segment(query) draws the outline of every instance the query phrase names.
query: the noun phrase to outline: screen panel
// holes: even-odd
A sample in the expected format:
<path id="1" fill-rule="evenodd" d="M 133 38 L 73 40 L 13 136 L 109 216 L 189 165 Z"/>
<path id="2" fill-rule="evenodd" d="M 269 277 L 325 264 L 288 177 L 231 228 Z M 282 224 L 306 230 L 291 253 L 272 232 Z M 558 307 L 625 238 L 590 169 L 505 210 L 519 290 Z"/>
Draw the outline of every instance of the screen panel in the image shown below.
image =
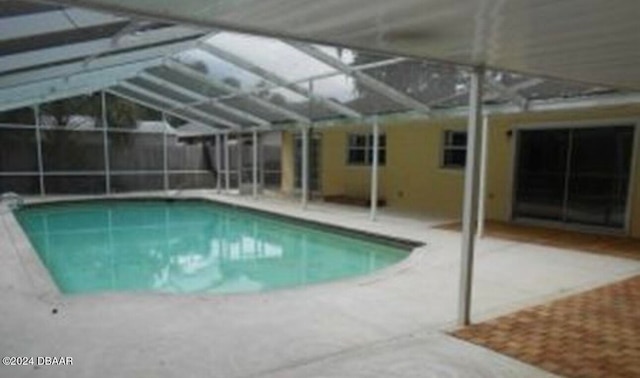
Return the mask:
<path id="1" fill-rule="evenodd" d="M 34 129 L 0 129 L 0 172 L 17 172 L 15 171 L 26 172 L 38 172 L 36 133 Z"/>

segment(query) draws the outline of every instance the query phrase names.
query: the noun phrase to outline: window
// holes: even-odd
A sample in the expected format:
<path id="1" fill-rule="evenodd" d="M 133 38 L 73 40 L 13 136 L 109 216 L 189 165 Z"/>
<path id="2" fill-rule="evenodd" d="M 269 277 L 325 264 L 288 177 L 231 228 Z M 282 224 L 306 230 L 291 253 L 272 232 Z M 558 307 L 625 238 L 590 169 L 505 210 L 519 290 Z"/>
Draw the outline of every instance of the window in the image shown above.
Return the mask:
<path id="1" fill-rule="evenodd" d="M 373 160 L 373 134 L 349 134 L 348 139 L 348 150 L 347 163 L 350 165 L 371 165 Z M 379 165 L 385 165 L 386 161 L 386 136 L 382 133 L 378 138 L 378 161 Z"/>
<path id="2" fill-rule="evenodd" d="M 457 169 L 465 167 L 466 160 L 467 138 L 467 133 L 464 131 L 455 131 L 447 130 L 444 134 L 443 152 L 442 159 L 442 168 L 453 168 Z"/>

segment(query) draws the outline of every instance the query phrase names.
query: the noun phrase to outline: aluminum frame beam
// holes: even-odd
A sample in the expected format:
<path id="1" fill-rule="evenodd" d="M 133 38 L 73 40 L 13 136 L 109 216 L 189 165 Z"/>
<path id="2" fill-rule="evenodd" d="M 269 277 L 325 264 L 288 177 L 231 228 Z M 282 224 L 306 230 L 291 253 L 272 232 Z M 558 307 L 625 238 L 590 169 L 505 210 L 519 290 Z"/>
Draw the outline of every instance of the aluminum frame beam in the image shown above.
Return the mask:
<path id="1" fill-rule="evenodd" d="M 0 57 L 0 73 L 24 69 L 30 67 L 40 67 L 54 63 L 84 58 L 83 65 L 88 66 L 97 59 L 98 55 L 133 49 L 142 49 L 146 46 L 156 46 L 163 43 L 183 42 L 187 38 L 197 38 L 204 32 L 180 26 L 173 26 L 144 32 L 134 38 L 123 36 L 118 45 L 114 45 L 112 37 L 96 39 L 77 43 L 34 50 L 4 56 Z"/>
<path id="2" fill-rule="evenodd" d="M 379 157 L 379 125 L 378 118 L 374 117 L 372 126 L 373 148 L 372 154 L 371 175 L 370 200 L 370 217 L 371 221 L 375 221 L 377 216 L 378 196 L 378 179 Z"/>
<path id="3" fill-rule="evenodd" d="M 230 150 L 229 137 L 229 133 L 225 133 L 227 134 L 224 134 L 224 150 L 225 172 L 225 193 L 228 193 L 230 190 Z"/>
<path id="4" fill-rule="evenodd" d="M 566 111 L 597 107 L 640 105 L 640 93 L 630 92 L 578 98 L 543 100 L 530 100 L 526 112 Z M 386 123 L 413 121 L 421 121 L 436 120 L 467 117 L 469 107 L 461 106 L 447 109 L 434 109 L 430 114 L 426 114 L 409 111 L 376 115 L 380 120 Z M 524 113 L 523 109 L 513 104 L 483 104 L 484 114 L 491 116 L 517 114 Z M 362 122 L 340 119 L 314 121 L 314 128 L 321 129 L 351 125 L 362 125 Z M 285 124 L 283 125 L 274 125 L 273 130 L 291 130 L 291 125 Z M 374 116 L 365 116 L 364 121 L 369 121 Z"/>
<path id="5" fill-rule="evenodd" d="M 493 100 L 497 99 L 501 95 L 511 98 L 518 97 L 516 98 L 521 98 L 528 104 L 530 100 L 518 93 L 520 91 L 544 82 L 544 79 L 533 78 L 523 82 L 515 84 L 511 86 L 506 86 L 500 82 L 501 88 L 492 88 L 494 93 L 483 96 L 483 101 Z M 439 98 L 429 102 L 427 105 L 432 107 L 463 96 L 468 96 L 469 92 L 468 87 L 467 89 L 446 97 Z M 517 104 L 522 110 L 527 110 L 521 106 L 523 104 L 519 103 Z M 440 110 L 435 110 L 432 112 L 440 112 Z M 517 103 L 519 101 L 513 101 Z M 490 84 L 487 84 L 488 87 Z"/>
<path id="6" fill-rule="evenodd" d="M 216 179 L 216 193 L 219 194 L 221 193 L 221 175 L 222 175 L 221 171 L 222 167 L 221 163 L 222 155 L 222 135 L 218 133 L 215 137 L 215 157 Z"/>
<path id="7" fill-rule="evenodd" d="M 381 61 L 352 66 L 352 69 L 356 71 L 366 70 L 371 68 L 384 67 L 400 63 L 409 59 L 407 58 L 392 58 Z M 288 82 L 291 86 L 334 77 L 344 75 L 343 72 L 336 70 L 337 71 L 328 72 L 309 76 L 294 80 Z M 265 90 L 272 90 L 286 87 L 265 80 L 266 85 L 263 87 L 244 90 L 240 91 L 241 95 L 250 94 L 257 94 Z M 219 100 L 237 97 L 240 95 L 234 94 L 229 95 L 216 96 L 215 99 Z M 360 118 L 349 118 L 355 120 L 360 120 Z"/>
<path id="8" fill-rule="evenodd" d="M 310 100 L 314 100 L 322 104 L 326 107 L 338 113 L 350 118 L 362 118 L 362 114 L 351 108 L 333 100 L 315 94 L 301 86 L 299 86 L 280 76 L 274 73 L 262 68 L 255 64 L 239 56 L 204 41 L 202 41 L 197 46 L 199 49 L 216 57 L 248 71 L 267 81 L 272 83 L 279 87 L 283 87 L 303 96 Z"/>
<path id="9" fill-rule="evenodd" d="M 252 196 L 254 200 L 258 198 L 258 134 L 257 130 L 253 130 L 252 135 Z"/>
<path id="10" fill-rule="evenodd" d="M 184 103 L 169 98 L 156 93 L 132 83 L 124 81 L 126 82 L 120 82 L 118 85 L 124 88 L 155 100 L 159 102 L 167 104 L 172 107 L 168 110 L 175 110 L 177 109 L 184 110 L 204 119 L 208 119 L 218 125 L 221 125 L 233 129 L 239 129 L 243 126 L 225 119 L 202 111 L 197 109 L 184 109 Z M 210 126 L 217 129 L 220 127 Z"/>
<path id="11" fill-rule="evenodd" d="M 298 113 L 274 104 L 266 100 L 251 94 L 244 93 L 240 90 L 221 81 L 206 75 L 174 59 L 166 59 L 164 63 L 166 67 L 173 70 L 214 87 L 230 93 L 236 96 L 246 98 L 262 107 L 271 111 L 276 112 L 301 123 L 311 123 L 310 119 Z"/>
<path id="12" fill-rule="evenodd" d="M 126 21 L 126 18 L 119 17 L 104 13 L 78 8 L 67 8 L 63 9 L 34 13 L 3 18 L 2 23 L 0 23 L 0 40 L 7 40 L 25 38 L 31 37 L 37 35 L 47 34 L 83 28 L 105 25 Z"/>
<path id="13" fill-rule="evenodd" d="M 37 161 L 38 167 L 39 189 L 40 195 L 43 196 L 47 193 L 46 192 L 44 177 L 44 169 L 42 144 L 41 123 L 40 111 L 39 104 L 35 104 L 33 107 L 33 111 L 35 119 L 36 145 Z"/>
<path id="14" fill-rule="evenodd" d="M 193 47 L 196 41 L 190 40 L 160 45 L 128 52 L 120 53 L 101 57 L 94 60 L 88 65 L 81 61 L 41 68 L 36 68 L 15 73 L 0 75 L 0 88 L 5 88 L 55 78 L 65 78 L 82 73 L 95 71 L 111 67 L 122 66 L 137 63 L 147 66 L 139 68 L 141 69 L 152 66 L 160 65 L 153 59 L 164 58 L 168 55 L 174 54 Z"/>
<path id="15" fill-rule="evenodd" d="M 105 89 L 105 92 L 109 93 L 113 95 L 130 101 L 142 106 L 144 106 L 162 113 L 163 112 L 171 115 L 186 121 L 201 125 L 212 129 L 212 131 L 215 130 L 212 126 L 205 124 L 201 121 L 195 118 L 192 118 L 187 115 L 182 114 L 171 111 L 148 102 L 144 100 L 128 94 L 123 93 L 113 86 L 112 88 Z"/>
<path id="16" fill-rule="evenodd" d="M 495 94 L 483 97 L 486 100 L 494 100 L 500 96 L 504 96 L 510 99 L 523 110 L 526 110 L 531 100 L 519 93 L 519 91 L 535 86 L 544 82 L 544 80 L 539 78 L 534 78 L 508 86 L 490 79 L 484 84 L 496 93 Z"/>
<path id="17" fill-rule="evenodd" d="M 169 170 L 168 137 L 168 124 L 166 112 L 162 112 L 163 131 L 162 136 L 163 134 L 163 188 L 166 192 L 170 190 Z"/>
<path id="18" fill-rule="evenodd" d="M 100 84 L 86 85 L 67 88 L 48 94 L 44 94 L 37 96 L 32 96 L 28 98 L 14 102 L 8 103 L 0 102 L 0 111 L 3 111 L 31 106 L 34 104 L 48 102 L 77 96 L 91 93 L 102 90 L 106 87 L 104 83 Z"/>
<path id="19" fill-rule="evenodd" d="M 307 124 L 302 127 L 302 161 L 301 163 L 302 167 L 301 171 L 302 175 L 301 180 L 301 205 L 303 210 L 307 208 L 308 201 L 309 195 L 309 134 L 310 128 Z"/>
<path id="20" fill-rule="evenodd" d="M 104 90 L 100 92 L 101 106 L 101 114 L 103 137 L 103 156 L 104 160 L 105 182 L 105 192 L 107 195 L 111 194 L 110 171 L 110 162 L 108 130 L 109 129 L 108 124 L 106 95 Z"/>
<path id="21" fill-rule="evenodd" d="M 338 59 L 313 46 L 298 42 L 288 41 L 287 43 L 306 54 L 351 76 L 372 90 L 402 105 L 423 113 L 428 113 L 431 111 L 430 107 L 399 91 L 385 83 L 359 70 L 355 70 L 350 66 Z"/>
<path id="22" fill-rule="evenodd" d="M 490 90 L 494 91 L 499 95 L 503 96 L 507 98 L 512 102 L 519 106 L 523 109 L 526 110 L 529 100 L 519 93 L 517 89 L 511 88 L 499 82 L 489 75 L 485 75 L 485 84 Z"/>
<path id="23" fill-rule="evenodd" d="M 154 75 L 148 72 L 142 72 L 137 76 L 142 79 L 170 89 L 187 97 L 193 98 L 198 101 L 202 101 L 198 104 L 208 104 L 224 112 L 226 112 L 255 124 L 256 125 L 265 127 L 270 125 L 270 122 L 254 115 L 240 110 L 234 107 L 223 104 L 216 100 L 212 97 L 208 97 L 192 90 L 179 85 L 179 84 Z M 185 104 L 185 108 L 192 109 L 197 105 L 189 104 Z"/>
<path id="24" fill-rule="evenodd" d="M 54 97 L 61 98 L 65 97 L 55 96 L 56 93 L 77 92 L 73 90 L 82 87 L 86 87 L 88 91 L 92 91 L 97 90 L 115 85 L 120 80 L 125 80 L 134 76 L 142 68 L 146 68 L 149 64 L 153 64 L 157 65 L 161 63 L 161 59 L 157 59 L 149 61 L 106 68 L 104 69 L 86 72 L 82 72 L 65 78 L 57 78 L 36 82 L 14 87 L 0 89 L 0 109 L 12 108 L 16 108 L 36 102 L 43 102 Z"/>

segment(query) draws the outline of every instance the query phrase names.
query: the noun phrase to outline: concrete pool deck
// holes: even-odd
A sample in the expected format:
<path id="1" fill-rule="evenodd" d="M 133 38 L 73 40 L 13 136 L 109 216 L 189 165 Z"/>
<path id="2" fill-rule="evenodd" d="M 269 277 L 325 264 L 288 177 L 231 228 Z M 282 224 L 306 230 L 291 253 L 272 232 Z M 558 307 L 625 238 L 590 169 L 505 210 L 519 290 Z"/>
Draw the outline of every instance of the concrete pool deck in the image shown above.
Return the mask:
<path id="1" fill-rule="evenodd" d="M 400 266 L 366 277 L 268 293 L 221 296 L 194 295 L 124 294 L 113 293 L 82 296 L 64 296 L 45 290 L 47 278 L 36 275 L 38 261 L 12 215 L 3 211 L 0 215 L 0 352 L 3 356 L 73 356 L 74 366 L 0 366 L 0 377 L 112 377 L 116 376 L 191 377 L 383 377 L 427 376 L 545 377 L 551 374 L 488 350 L 448 336 L 443 332 L 455 328 L 460 250 L 460 235 L 456 232 L 431 228 L 444 220 L 402 216 L 382 211 L 377 222 L 370 222 L 367 210 L 346 206 L 312 203 L 303 212 L 297 202 L 272 198 L 254 199 L 206 192 L 183 192 L 183 196 L 196 196 L 380 234 L 428 243 L 418 249 Z M 478 321 L 635 275 L 640 273 L 640 261 L 490 238 L 478 242 L 474 282 L 473 320 Z"/>

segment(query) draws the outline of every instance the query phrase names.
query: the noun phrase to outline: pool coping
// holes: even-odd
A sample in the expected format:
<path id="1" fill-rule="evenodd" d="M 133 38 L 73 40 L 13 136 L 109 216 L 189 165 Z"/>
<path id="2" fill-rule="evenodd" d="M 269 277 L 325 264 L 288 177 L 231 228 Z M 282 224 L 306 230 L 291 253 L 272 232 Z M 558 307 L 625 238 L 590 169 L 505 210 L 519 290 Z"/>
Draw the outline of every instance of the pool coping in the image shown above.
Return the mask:
<path id="1" fill-rule="evenodd" d="M 63 295 L 47 268 L 42 261 L 26 233 L 12 211 L 8 211 L 3 216 L 3 222 L 10 236 L 13 249 L 20 261 L 26 275 L 32 286 L 31 288 L 36 296 L 40 298 L 54 298 Z"/>
<path id="2" fill-rule="evenodd" d="M 427 243 L 394 236 L 385 235 L 373 232 L 356 229 L 328 223 L 276 212 L 271 210 L 259 209 L 232 203 L 220 201 L 205 197 L 195 196 L 187 196 L 178 198 L 168 195 L 164 196 L 156 194 L 142 197 L 131 196 L 87 197 L 74 199 L 59 198 L 48 200 L 40 200 L 36 202 L 25 201 L 25 207 L 36 207 L 45 206 L 56 203 L 74 202 L 72 203 L 87 202 L 126 201 L 159 201 L 176 202 L 180 201 L 187 202 L 205 202 L 240 210 L 260 215 L 268 214 L 266 215 L 291 223 L 299 222 L 301 221 L 324 231 L 337 232 L 345 236 L 373 239 L 377 242 L 390 246 L 408 251 L 409 252 L 415 249 L 426 245 Z"/>
<path id="3" fill-rule="evenodd" d="M 24 207 L 36 207 L 68 202 L 72 203 L 114 201 L 178 201 L 205 202 L 249 212 L 273 217 L 288 222 L 304 222 L 315 228 L 330 232 L 337 232 L 344 236 L 373 239 L 377 242 L 400 249 L 408 254 L 405 258 L 393 264 L 366 274 L 332 280 L 270 290 L 244 293 L 208 293 L 204 292 L 184 293 L 176 293 L 145 291 L 123 291 L 111 290 L 93 293 L 79 293 L 75 294 L 63 293 L 40 258 L 38 253 L 13 212 L 9 210 L 7 221 L 14 243 L 14 247 L 31 282 L 34 293 L 38 298 L 58 302 L 72 301 L 101 296 L 119 296 L 133 298 L 140 296 L 151 297 L 231 298 L 242 297 L 265 296 L 310 290 L 350 286 L 365 286 L 384 280 L 408 270 L 423 253 L 427 243 L 360 230 L 295 216 L 212 199 L 205 196 L 192 194 L 179 197 L 168 194 L 130 194 L 58 197 L 52 198 L 25 198 Z"/>

